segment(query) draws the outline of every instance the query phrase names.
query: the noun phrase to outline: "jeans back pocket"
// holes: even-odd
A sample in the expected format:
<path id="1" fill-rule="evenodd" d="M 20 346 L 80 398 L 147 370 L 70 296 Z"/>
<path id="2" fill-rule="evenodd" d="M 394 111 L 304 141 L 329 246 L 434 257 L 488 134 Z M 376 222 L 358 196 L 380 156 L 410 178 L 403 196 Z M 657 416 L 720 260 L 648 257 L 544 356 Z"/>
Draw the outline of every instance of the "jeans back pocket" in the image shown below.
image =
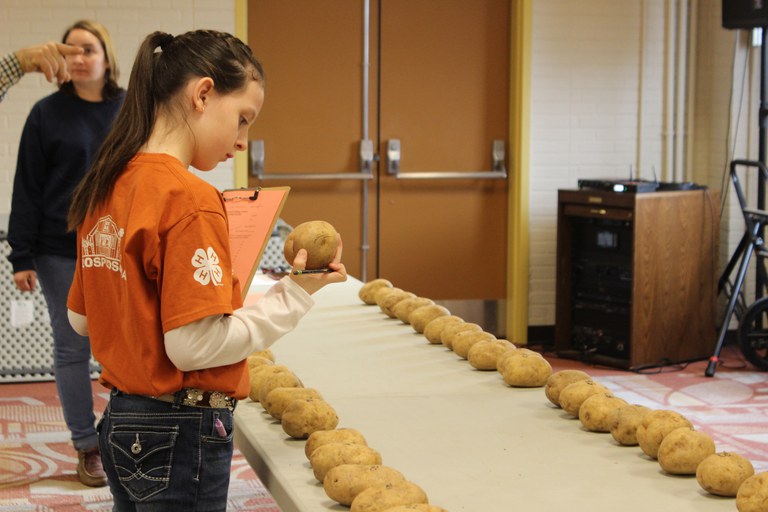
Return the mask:
<path id="1" fill-rule="evenodd" d="M 179 434 L 179 426 L 133 424 L 114 424 L 108 437 L 115 468 L 122 485 L 135 499 L 142 501 L 168 488 L 170 479 L 174 447 Z"/>

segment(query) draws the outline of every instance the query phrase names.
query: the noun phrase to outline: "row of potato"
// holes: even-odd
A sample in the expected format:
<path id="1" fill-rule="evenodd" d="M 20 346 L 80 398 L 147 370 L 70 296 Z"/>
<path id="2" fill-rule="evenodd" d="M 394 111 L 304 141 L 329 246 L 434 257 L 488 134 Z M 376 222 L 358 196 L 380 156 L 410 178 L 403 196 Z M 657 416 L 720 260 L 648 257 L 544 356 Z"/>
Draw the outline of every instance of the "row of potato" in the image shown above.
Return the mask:
<path id="1" fill-rule="evenodd" d="M 461 317 L 451 314 L 447 308 L 437 304 L 432 300 L 393 286 L 388 279 L 375 279 L 364 284 L 359 291 L 359 297 L 366 305 L 378 305 L 383 313 L 391 318 L 396 318 L 409 325 L 418 333 L 422 333 L 430 344 L 445 346 L 462 359 L 466 359 L 473 368 L 484 371 L 498 371 L 506 384 L 515 387 L 543 387 L 552 373 L 551 365 L 537 352 L 522 348 L 518 348 L 506 339 L 497 339 L 494 334 L 484 331 L 479 324 L 464 321 Z"/>
<path id="2" fill-rule="evenodd" d="M 543 387 L 550 402 L 580 420 L 583 427 L 589 431 L 611 433 L 617 443 L 627 446 L 638 445 L 649 458 L 658 461 L 663 471 L 672 475 L 695 475 L 700 487 L 712 495 L 736 498 L 738 512 L 768 512 L 768 472 L 755 474 L 752 463 L 741 455 L 729 452 L 717 452 L 714 441 L 706 433 L 696 430 L 690 421 L 677 412 L 669 410 L 653 410 L 644 406 L 631 404 L 612 394 L 608 388 L 592 379 L 587 373 L 579 370 L 565 370 L 553 373 L 550 364 L 537 352 L 523 349 L 482 330 L 479 325 L 466 322 L 433 301 L 395 287 L 387 279 L 376 279 L 363 284 L 358 297 L 367 305 L 378 305 L 385 315 L 411 325 L 416 332 L 423 333 L 430 343 L 444 345 L 479 370 L 498 370 L 507 385 L 514 387 Z"/>
<path id="3" fill-rule="evenodd" d="M 287 366 L 275 363 L 274 354 L 269 350 L 253 353 L 248 359 L 250 382 L 250 399 L 261 404 L 267 414 L 281 423 L 283 431 L 293 439 L 306 439 L 305 452 L 314 476 L 322 485 L 328 497 L 340 504 L 350 507 L 351 512 L 448 512 L 443 508 L 429 504 L 427 495 L 418 485 L 407 480 L 402 473 L 394 468 L 383 465 L 381 453 L 369 446 L 364 436 L 357 430 L 350 428 L 338 428 L 339 418 L 333 407 L 327 403 L 316 389 L 304 387 L 303 383 Z"/>
<path id="4" fill-rule="evenodd" d="M 756 474 L 751 462 L 739 454 L 723 451 L 717 452 L 715 443 L 709 435 L 696 429 L 688 419 L 676 411 L 663 409 L 654 410 L 641 405 L 631 404 L 612 394 L 608 388 L 592 379 L 587 373 L 579 370 L 563 370 L 552 374 L 545 386 L 545 393 L 550 402 L 570 415 L 578 418 L 585 429 L 594 432 L 610 433 L 617 443 L 624 446 L 639 446 L 645 455 L 658 462 L 663 471 L 671 475 L 694 475 L 700 487 L 710 494 L 726 497 L 735 497 L 738 512 L 768 512 L 768 471 Z"/>

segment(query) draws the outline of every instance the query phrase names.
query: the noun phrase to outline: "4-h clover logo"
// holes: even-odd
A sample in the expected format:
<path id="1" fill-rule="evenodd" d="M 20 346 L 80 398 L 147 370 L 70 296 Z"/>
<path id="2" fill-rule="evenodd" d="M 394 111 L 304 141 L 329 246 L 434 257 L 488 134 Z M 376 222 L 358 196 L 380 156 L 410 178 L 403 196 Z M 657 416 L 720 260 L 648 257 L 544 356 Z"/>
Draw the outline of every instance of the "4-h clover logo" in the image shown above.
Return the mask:
<path id="1" fill-rule="evenodd" d="M 191 261 L 193 266 L 197 269 L 194 273 L 194 279 L 203 285 L 207 285 L 212 282 L 214 286 L 221 286 L 223 273 L 219 263 L 219 258 L 212 247 L 208 247 L 207 252 L 200 248 L 197 249 Z"/>

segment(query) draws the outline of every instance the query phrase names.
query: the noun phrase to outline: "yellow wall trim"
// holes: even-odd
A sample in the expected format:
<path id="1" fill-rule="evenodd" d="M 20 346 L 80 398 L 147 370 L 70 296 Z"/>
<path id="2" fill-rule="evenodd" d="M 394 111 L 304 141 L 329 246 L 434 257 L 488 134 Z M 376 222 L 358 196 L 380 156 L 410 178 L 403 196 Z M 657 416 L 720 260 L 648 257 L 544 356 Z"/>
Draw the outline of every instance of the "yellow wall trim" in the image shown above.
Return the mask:
<path id="1" fill-rule="evenodd" d="M 508 245 L 506 327 L 508 340 L 518 344 L 527 344 L 529 277 L 529 170 L 530 136 L 530 107 L 532 0 L 511 0 L 510 47 L 510 142 L 510 171 L 508 213 Z"/>
<path id="2" fill-rule="evenodd" d="M 234 162 L 234 184 L 235 188 L 248 187 L 248 147 L 245 152 L 236 152 Z M 244 42 L 248 43 L 248 37 L 247 23 L 248 19 L 247 12 L 247 0 L 235 0 L 235 35 Z"/>

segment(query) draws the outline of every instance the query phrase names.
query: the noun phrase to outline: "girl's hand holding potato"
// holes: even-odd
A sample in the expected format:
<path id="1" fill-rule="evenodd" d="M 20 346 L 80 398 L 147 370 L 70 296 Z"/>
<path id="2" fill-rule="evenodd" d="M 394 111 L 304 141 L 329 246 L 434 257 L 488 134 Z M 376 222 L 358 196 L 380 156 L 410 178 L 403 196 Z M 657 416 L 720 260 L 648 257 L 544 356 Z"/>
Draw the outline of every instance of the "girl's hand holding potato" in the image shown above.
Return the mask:
<path id="1" fill-rule="evenodd" d="M 337 235 L 338 243 L 336 253 L 332 261 L 327 266 L 333 272 L 295 274 L 295 272 L 305 270 L 308 255 L 306 250 L 302 248 L 297 253 L 293 261 L 290 278 L 311 295 L 313 294 L 328 284 L 343 282 L 347 280 L 347 274 L 345 266 L 341 262 L 342 250 L 343 246 L 341 236 Z"/>

